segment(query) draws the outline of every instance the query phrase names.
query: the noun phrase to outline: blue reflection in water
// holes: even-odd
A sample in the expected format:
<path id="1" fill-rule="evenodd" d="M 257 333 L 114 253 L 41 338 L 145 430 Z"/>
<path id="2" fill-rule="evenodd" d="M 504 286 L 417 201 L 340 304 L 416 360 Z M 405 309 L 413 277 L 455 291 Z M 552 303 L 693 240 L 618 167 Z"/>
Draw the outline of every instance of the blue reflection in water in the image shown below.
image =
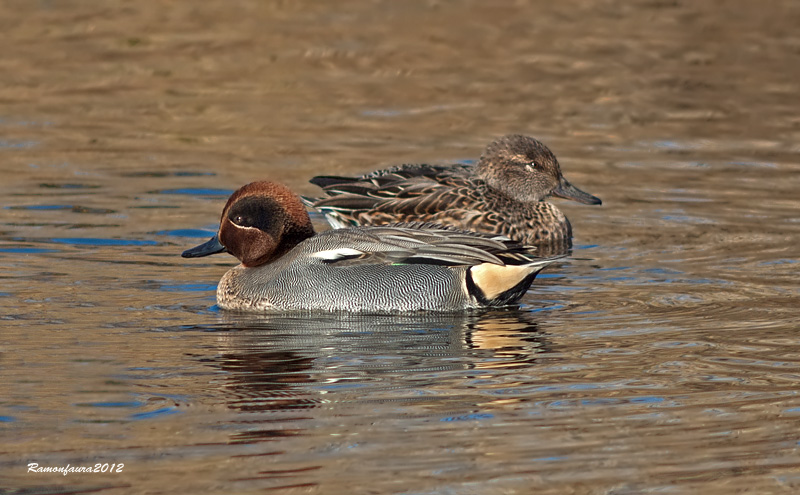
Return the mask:
<path id="1" fill-rule="evenodd" d="M 133 414 L 129 416 L 129 419 L 134 420 L 139 420 L 150 419 L 162 416 L 180 413 L 178 409 L 174 407 L 165 407 L 152 411 L 146 412 Z"/>
<path id="2" fill-rule="evenodd" d="M 490 419 L 494 418 L 494 415 L 490 413 L 474 413 L 470 414 L 462 415 L 458 416 L 454 416 L 443 418 L 439 421 L 445 422 L 464 421 Z"/>
<path id="3" fill-rule="evenodd" d="M 155 234 L 160 235 L 165 235 L 178 237 L 191 238 L 207 238 L 213 236 L 215 232 L 199 229 L 178 229 L 174 230 L 168 230 L 160 231 Z"/>
<path id="4" fill-rule="evenodd" d="M 117 239 L 93 238 L 54 238 L 49 241 L 54 242 L 54 243 L 75 245 L 104 246 L 150 246 L 159 244 L 155 241 L 147 240 Z"/>
<path id="5" fill-rule="evenodd" d="M 5 206 L 4 209 L 27 210 L 70 210 L 74 207 L 71 205 L 22 205 L 20 206 Z"/>
<path id="6" fill-rule="evenodd" d="M 175 284 L 171 285 L 164 285 L 158 288 L 160 290 L 170 292 L 195 292 L 216 291 L 216 284 Z"/>
<path id="7" fill-rule="evenodd" d="M 230 196 L 234 191 L 230 189 L 195 188 L 180 188 L 178 189 L 171 189 L 156 191 L 153 192 L 160 194 L 177 194 L 186 195 L 209 196 Z"/>
<path id="8" fill-rule="evenodd" d="M 16 141 L 0 140 L 0 148 L 15 148 L 19 149 L 24 148 L 31 148 L 38 145 L 40 143 L 37 141 Z"/>

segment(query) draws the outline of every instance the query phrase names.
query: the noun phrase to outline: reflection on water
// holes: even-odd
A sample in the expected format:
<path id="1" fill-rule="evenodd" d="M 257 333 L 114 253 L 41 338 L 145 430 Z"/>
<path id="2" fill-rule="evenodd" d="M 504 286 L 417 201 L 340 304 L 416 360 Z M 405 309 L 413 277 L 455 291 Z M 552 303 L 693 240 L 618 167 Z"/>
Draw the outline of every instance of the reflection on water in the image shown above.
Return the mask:
<path id="1" fill-rule="evenodd" d="M 524 366 L 533 362 L 540 353 L 546 352 L 544 342 L 529 314 L 516 311 L 505 311 L 478 315 L 440 315 L 426 314 L 411 316 L 351 315 L 335 314 L 324 317 L 294 316 L 240 317 L 212 330 L 227 332 L 225 340 L 220 345 L 220 354 L 211 361 L 219 369 L 230 373 L 231 379 L 225 391 L 231 394 L 230 407 L 247 411 L 262 411 L 311 406 L 315 400 L 301 397 L 309 393 L 314 396 L 335 387 L 340 393 L 352 386 L 354 392 L 372 383 L 380 383 L 386 375 L 430 373 L 498 367 Z M 357 368 L 358 380 L 351 376 L 342 378 Z M 393 395 L 394 402 L 402 401 L 403 396 Z"/>
<path id="2" fill-rule="evenodd" d="M 0 75 L 0 403 L 0 489 L 17 493 L 254 493 L 615 493 L 796 493 L 800 488 L 800 348 L 796 336 L 800 316 L 798 120 L 793 102 L 800 91 L 796 28 L 800 23 L 800 4 L 792 1 L 668 2 L 382 2 L 108 2 L 101 8 L 69 2 L 0 2 L 0 22 L 7 44 Z M 245 315 L 222 313 L 215 305 L 215 285 L 235 261 L 225 257 L 187 264 L 178 253 L 215 231 L 220 208 L 232 190 L 255 179 L 280 180 L 302 195 L 318 194 L 307 181 L 316 174 L 355 175 L 405 162 L 451 162 L 474 158 L 491 139 L 514 131 L 534 135 L 554 150 L 570 179 L 603 198 L 602 209 L 558 202 L 575 229 L 573 257 L 540 275 L 518 309 L 462 315 Z M 123 463 L 122 473 L 54 474 L 25 472 L 29 461 L 48 466 Z"/>

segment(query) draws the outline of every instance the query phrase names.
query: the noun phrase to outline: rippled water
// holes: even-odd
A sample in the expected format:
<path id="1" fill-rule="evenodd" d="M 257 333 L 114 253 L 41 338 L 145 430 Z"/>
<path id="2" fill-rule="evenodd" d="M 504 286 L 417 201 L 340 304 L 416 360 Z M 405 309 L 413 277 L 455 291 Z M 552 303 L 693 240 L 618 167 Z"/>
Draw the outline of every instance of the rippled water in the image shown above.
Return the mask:
<path id="1" fill-rule="evenodd" d="M 800 90 L 800 6 L 795 2 L 469 2 L 122 2 L 85 3 L 0 1 L 0 177 L 0 492 L 32 494 L 77 493 L 583 493 L 796 493 L 800 488 L 800 276 L 800 198 L 800 128 L 796 100 Z M 474 160 L 489 140 L 512 131 L 537 136 L 554 150 L 569 181 L 604 200 L 602 208 L 559 201 L 577 235 L 572 259 L 541 274 L 519 309 L 457 316 L 281 315 L 263 317 L 221 313 L 214 305 L 214 287 L 234 259 L 183 260 L 178 253 L 211 235 L 228 193 L 251 179 L 281 180 L 301 194 L 315 194 L 307 180 L 318 173 L 355 174 L 402 162 Z M 29 462 L 45 466 L 112 466 L 122 472 L 54 474 L 28 472 Z"/>

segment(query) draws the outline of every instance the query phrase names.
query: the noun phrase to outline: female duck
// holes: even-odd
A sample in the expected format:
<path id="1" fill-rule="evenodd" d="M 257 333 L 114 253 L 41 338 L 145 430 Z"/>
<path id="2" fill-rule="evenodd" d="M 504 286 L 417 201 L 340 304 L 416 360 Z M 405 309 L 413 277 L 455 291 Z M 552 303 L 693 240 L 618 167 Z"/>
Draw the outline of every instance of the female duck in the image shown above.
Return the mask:
<path id="1" fill-rule="evenodd" d="M 571 246 L 572 229 L 569 221 L 559 209 L 544 200 L 551 195 L 589 204 L 601 204 L 601 200 L 574 187 L 563 177 L 556 156 L 543 144 L 530 136 L 508 135 L 490 143 L 476 165 L 405 165 L 379 171 L 357 178 L 319 176 L 310 181 L 323 188 L 328 197 L 316 200 L 306 200 L 307 204 L 323 212 L 331 225 L 336 228 L 358 225 L 378 225 L 396 222 L 423 221 L 458 227 L 462 229 L 501 235 L 526 245 L 539 246 L 540 252 L 565 253 Z"/>
<path id="2" fill-rule="evenodd" d="M 361 227 L 327 231 L 315 234 L 308 215 L 299 198 L 284 186 L 271 182 L 254 182 L 239 189 L 230 197 L 224 208 L 218 233 L 209 241 L 183 253 L 182 257 L 198 257 L 226 251 L 240 260 L 241 264 L 226 273 L 218 285 L 217 300 L 221 308 L 251 311 L 289 310 L 313 310 L 391 312 L 420 310 L 453 311 L 514 304 L 523 296 L 540 270 L 558 258 L 536 258 L 530 250 L 508 240 L 421 223 L 378 227 Z"/>

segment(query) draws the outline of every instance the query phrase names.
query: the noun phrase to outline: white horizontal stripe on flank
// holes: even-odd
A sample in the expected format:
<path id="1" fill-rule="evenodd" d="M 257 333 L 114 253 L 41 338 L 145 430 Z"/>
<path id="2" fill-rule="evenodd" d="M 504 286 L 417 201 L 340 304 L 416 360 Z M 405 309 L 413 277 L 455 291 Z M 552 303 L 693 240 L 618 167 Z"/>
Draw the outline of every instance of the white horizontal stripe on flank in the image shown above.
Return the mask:
<path id="1" fill-rule="evenodd" d="M 364 254 L 363 252 L 352 248 L 340 248 L 336 249 L 321 251 L 315 253 L 311 256 L 322 259 L 327 260 L 335 260 L 347 257 L 360 256 Z"/>

